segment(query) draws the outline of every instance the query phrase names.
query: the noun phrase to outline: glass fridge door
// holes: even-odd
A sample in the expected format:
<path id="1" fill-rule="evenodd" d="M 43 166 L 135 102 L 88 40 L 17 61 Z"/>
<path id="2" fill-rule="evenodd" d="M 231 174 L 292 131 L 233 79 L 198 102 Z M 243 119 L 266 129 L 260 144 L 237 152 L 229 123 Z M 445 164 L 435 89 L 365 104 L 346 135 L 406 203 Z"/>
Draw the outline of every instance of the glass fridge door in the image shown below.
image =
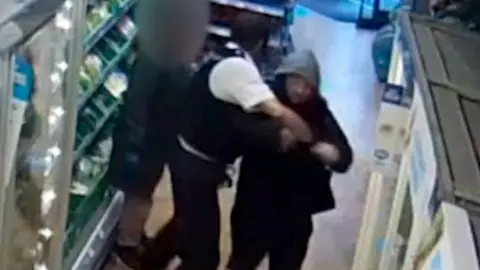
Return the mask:
<path id="1" fill-rule="evenodd" d="M 7 90 L 2 92 L 2 107 L 7 107 L 0 115 L 2 127 L 1 145 L 6 145 L 1 153 L 3 160 L 2 177 L 3 185 L 0 199 L 3 203 L 1 215 L 1 246 L 0 269 L 31 270 L 58 270 L 62 268 L 62 252 L 65 224 L 67 214 L 76 117 L 75 99 L 77 94 L 73 85 L 77 85 L 82 43 L 77 37 L 82 28 L 78 27 L 84 13 L 83 1 L 44 0 L 33 3 L 23 12 L 13 18 L 10 23 L 22 34 L 21 41 L 12 46 L 2 54 L 7 64 L 1 65 L 2 84 Z M 5 41 L 1 39 L 3 27 L 0 24 L 0 44 Z M 5 75 L 3 71 L 4 66 L 8 68 Z M 5 77 L 10 80 L 2 81 Z"/>

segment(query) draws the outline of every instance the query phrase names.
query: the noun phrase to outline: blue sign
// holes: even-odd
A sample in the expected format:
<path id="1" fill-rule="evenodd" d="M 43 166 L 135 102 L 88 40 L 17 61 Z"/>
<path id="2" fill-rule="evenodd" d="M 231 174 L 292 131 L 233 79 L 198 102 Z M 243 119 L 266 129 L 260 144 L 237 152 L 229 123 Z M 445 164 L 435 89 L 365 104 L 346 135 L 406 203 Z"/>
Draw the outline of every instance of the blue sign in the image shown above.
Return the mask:
<path id="1" fill-rule="evenodd" d="M 396 85 L 390 84 L 386 84 L 385 87 L 382 98 L 383 103 L 384 102 L 389 103 L 397 105 L 402 105 L 403 95 L 404 90 L 403 86 Z"/>
<path id="2" fill-rule="evenodd" d="M 34 74 L 33 67 L 25 57 L 21 55 L 17 55 L 15 58 L 15 71 L 13 92 L 13 96 L 18 99 L 25 101 L 29 100 L 31 94 L 33 89 L 34 79 Z"/>
<path id="3" fill-rule="evenodd" d="M 439 251 L 437 251 L 437 252 L 434 256 L 431 262 L 430 267 L 431 270 L 443 270 L 442 260 L 441 255 Z"/>

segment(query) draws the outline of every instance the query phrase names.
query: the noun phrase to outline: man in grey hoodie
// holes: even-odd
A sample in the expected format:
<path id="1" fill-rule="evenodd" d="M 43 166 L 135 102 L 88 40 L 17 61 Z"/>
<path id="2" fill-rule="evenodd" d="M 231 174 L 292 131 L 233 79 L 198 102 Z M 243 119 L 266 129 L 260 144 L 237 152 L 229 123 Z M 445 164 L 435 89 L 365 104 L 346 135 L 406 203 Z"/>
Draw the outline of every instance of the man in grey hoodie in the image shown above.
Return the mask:
<path id="1" fill-rule="evenodd" d="M 244 153 L 237 184 L 236 195 L 231 217 L 232 252 L 229 264 L 230 270 L 254 270 L 267 255 L 269 259 L 269 270 L 296 270 L 301 269 L 313 228 L 312 215 L 335 208 L 335 202 L 330 185 L 332 172 L 345 173 L 352 163 L 353 153 L 347 139 L 326 102 L 319 94 L 320 76 L 319 66 L 314 54 L 310 51 L 297 51 L 285 58 L 281 66 L 277 69 L 275 81 L 270 85 L 279 100 L 299 114 L 308 124 L 313 134 L 313 140 L 308 143 L 298 143 L 285 153 L 275 151 L 265 148 L 255 147 Z"/>
<path id="2" fill-rule="evenodd" d="M 164 165 L 168 160 L 169 147 L 175 140 L 175 127 L 178 121 L 174 116 L 190 77 L 190 65 L 195 59 L 203 45 L 209 18 L 209 0 L 139 0 L 136 9 L 136 17 L 139 31 L 137 36 L 138 56 L 130 82 L 130 89 L 125 94 L 123 107 L 114 134 L 114 146 L 110 163 L 108 178 L 112 184 L 123 191 L 126 196 L 124 211 L 120 227 L 120 235 L 116 251 L 126 261 L 137 262 L 138 247 L 148 246 L 149 238 L 143 234 L 143 226 L 152 203 L 151 195 L 163 172 Z"/>

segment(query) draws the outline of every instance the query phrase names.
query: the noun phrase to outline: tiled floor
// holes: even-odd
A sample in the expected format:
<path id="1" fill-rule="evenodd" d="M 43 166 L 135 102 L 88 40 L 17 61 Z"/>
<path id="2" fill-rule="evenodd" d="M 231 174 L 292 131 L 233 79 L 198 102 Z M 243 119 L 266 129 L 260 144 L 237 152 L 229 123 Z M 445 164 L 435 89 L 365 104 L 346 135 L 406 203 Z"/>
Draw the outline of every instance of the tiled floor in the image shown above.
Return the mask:
<path id="1" fill-rule="evenodd" d="M 376 117 L 377 107 L 376 87 L 370 55 L 373 33 L 358 31 L 354 25 L 341 23 L 319 15 L 307 9 L 300 9 L 292 30 L 296 47 L 313 49 L 320 62 L 322 69 L 322 91 L 328 100 L 331 107 L 348 136 L 355 151 L 356 156 L 354 165 L 348 174 L 335 176 L 333 183 L 334 192 L 337 200 L 337 209 L 315 217 L 315 231 L 311 241 L 310 250 L 305 263 L 304 270 L 349 270 L 353 256 L 357 234 L 359 228 L 365 195 L 371 149 L 373 138 L 373 130 Z M 168 181 L 163 181 L 158 190 L 153 211 L 154 215 L 148 222 L 147 227 L 154 230 L 160 226 L 170 216 L 172 207 L 169 197 Z M 223 218 L 223 229 L 221 241 L 222 261 L 225 262 L 229 252 L 229 212 L 233 197 L 233 190 L 221 190 L 221 199 Z"/>

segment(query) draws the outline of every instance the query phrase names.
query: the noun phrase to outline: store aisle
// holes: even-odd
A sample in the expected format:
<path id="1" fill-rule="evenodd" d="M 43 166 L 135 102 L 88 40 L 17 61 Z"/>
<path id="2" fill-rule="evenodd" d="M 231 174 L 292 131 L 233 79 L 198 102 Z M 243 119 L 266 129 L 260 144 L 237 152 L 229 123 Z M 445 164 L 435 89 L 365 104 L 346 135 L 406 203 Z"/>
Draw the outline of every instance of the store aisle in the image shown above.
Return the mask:
<path id="1" fill-rule="evenodd" d="M 366 191 L 366 184 L 368 173 L 369 161 L 373 139 L 373 133 L 378 105 L 376 92 L 376 85 L 370 56 L 373 33 L 369 32 L 358 31 L 353 24 L 342 23 L 307 10 L 302 12 L 302 16 L 298 16 L 292 30 L 295 44 L 297 48 L 308 48 L 314 50 L 322 69 L 322 92 L 346 133 L 355 151 L 355 162 L 350 172 L 346 175 L 336 175 L 332 182 L 337 204 L 336 210 L 315 216 L 315 233 L 311 240 L 311 247 L 304 269 L 313 270 L 323 269 L 328 270 L 343 270 L 349 269 L 353 258 L 356 238 L 358 232 Z"/>
<path id="2" fill-rule="evenodd" d="M 337 200 L 337 209 L 315 217 L 315 232 L 311 240 L 311 247 L 305 265 L 304 270 L 346 270 L 350 268 L 360 221 L 365 195 L 374 126 L 378 104 L 376 95 L 373 68 L 370 58 L 371 42 L 374 34 L 367 32 L 357 31 L 353 24 L 342 23 L 315 13 L 305 8 L 301 8 L 297 14 L 296 22 L 292 30 L 295 44 L 297 48 L 308 48 L 313 50 L 321 63 L 322 71 L 322 91 L 328 100 L 331 107 L 345 131 L 355 151 L 356 159 L 351 171 L 346 175 L 335 176 L 333 183 L 334 192 Z M 155 195 L 155 202 L 153 211 L 155 215 L 148 223 L 147 228 L 156 228 L 162 225 L 171 215 L 172 208 L 168 181 L 162 181 Z M 220 193 L 222 209 L 222 219 L 223 229 L 221 241 L 222 263 L 226 262 L 230 250 L 229 237 L 229 214 L 233 199 L 233 189 L 223 189 Z"/>

